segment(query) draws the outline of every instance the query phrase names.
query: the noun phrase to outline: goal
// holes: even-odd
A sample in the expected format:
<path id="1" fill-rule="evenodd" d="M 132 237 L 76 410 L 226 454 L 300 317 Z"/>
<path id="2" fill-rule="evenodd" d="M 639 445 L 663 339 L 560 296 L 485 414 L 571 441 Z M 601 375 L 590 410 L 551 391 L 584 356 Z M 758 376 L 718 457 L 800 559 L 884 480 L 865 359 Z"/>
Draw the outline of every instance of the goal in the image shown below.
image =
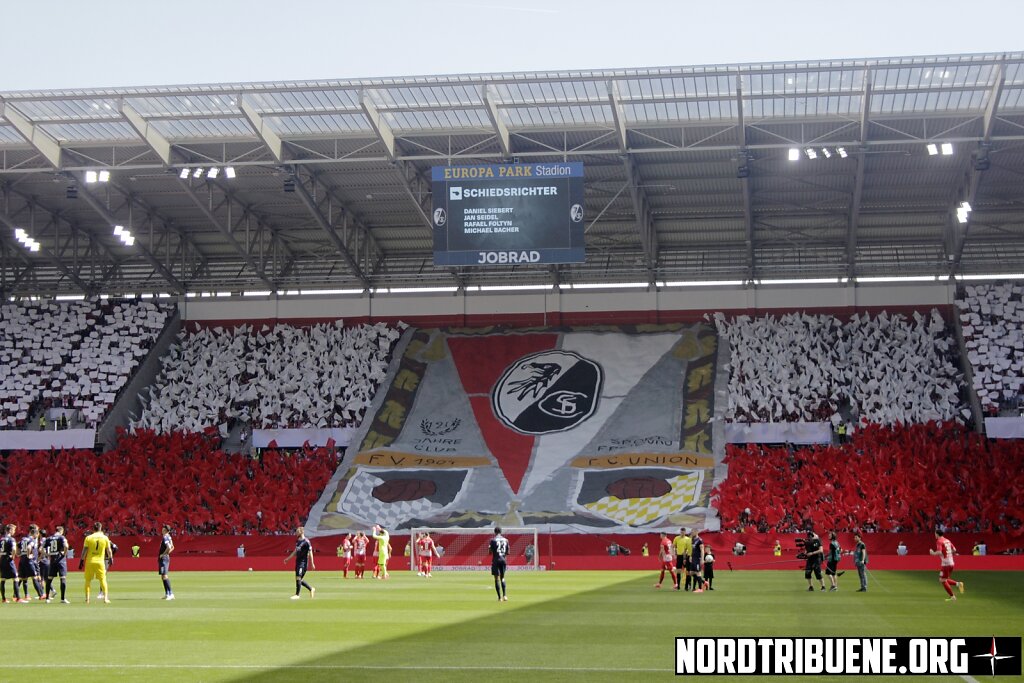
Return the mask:
<path id="1" fill-rule="evenodd" d="M 415 572 L 419 568 L 416 541 L 420 533 L 429 532 L 441 557 L 434 557 L 432 570 L 490 571 L 489 541 L 493 536 L 493 528 L 462 529 L 420 527 L 412 529 L 410 563 L 410 569 Z M 545 568 L 540 562 L 540 552 L 537 527 L 502 527 L 502 535 L 509 540 L 509 549 L 506 561 L 509 570 L 541 570 Z"/>

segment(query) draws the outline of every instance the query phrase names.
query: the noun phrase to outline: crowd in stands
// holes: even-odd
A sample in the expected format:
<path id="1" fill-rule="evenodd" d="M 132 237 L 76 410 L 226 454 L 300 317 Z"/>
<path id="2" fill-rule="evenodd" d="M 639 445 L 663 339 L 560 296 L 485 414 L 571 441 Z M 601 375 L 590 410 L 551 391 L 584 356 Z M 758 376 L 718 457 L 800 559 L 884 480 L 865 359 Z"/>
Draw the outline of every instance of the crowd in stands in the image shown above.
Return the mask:
<path id="1" fill-rule="evenodd" d="M 726 420 L 742 422 L 841 422 L 840 407 L 847 404 L 854 421 L 889 425 L 903 423 L 965 419 L 971 414 L 961 402 L 961 376 L 957 369 L 954 340 L 941 315 L 934 308 L 928 316 L 915 312 L 910 319 L 900 314 L 853 315 L 846 323 L 831 315 L 799 313 L 753 317 L 743 315 L 730 319 L 718 312 L 713 316 L 720 335 L 728 340 L 730 351 L 729 393 Z"/>
<path id="2" fill-rule="evenodd" d="M 1003 532 L 1024 537 L 1024 480 L 1018 475 L 1024 467 L 1024 443 L 1016 440 L 991 441 L 957 423 L 931 423 L 890 427 L 870 425 L 858 430 L 851 441 L 840 446 L 799 447 L 727 446 L 728 477 L 713 492 L 724 531 L 796 532 L 811 526 L 817 530 L 930 532 L 938 527 L 955 532 Z"/>
<path id="3" fill-rule="evenodd" d="M 71 529 L 86 529 L 99 519 L 111 533 L 122 535 L 153 535 L 166 523 L 180 533 L 207 534 L 289 533 L 300 524 L 328 482 L 338 462 L 333 448 L 307 448 L 288 453 L 265 449 L 257 459 L 220 451 L 218 437 L 211 432 L 158 434 L 144 429 L 132 434 L 121 433 L 116 449 L 99 454 L 89 450 L 14 452 L 7 459 L 3 520 L 25 526 L 31 521 L 48 528 L 60 523 Z"/>
<path id="4" fill-rule="evenodd" d="M 165 432 L 180 429 L 197 432 L 209 427 L 239 422 L 254 428 L 343 427 L 358 425 L 387 370 L 391 352 L 405 325 L 394 327 L 381 323 L 345 327 L 342 321 L 305 327 L 283 325 L 255 327 L 246 324 L 235 328 L 214 327 L 183 334 L 163 360 L 163 368 L 150 392 L 147 408 L 133 426 Z"/>
<path id="5" fill-rule="evenodd" d="M 142 301 L 116 301 L 94 298 L 79 302 L 9 302 L 0 306 L 0 422 L 0 428 L 31 428 L 30 420 L 33 412 L 55 408 L 68 409 L 74 421 L 95 427 L 102 420 L 173 314 L 173 307 Z"/>
<path id="6" fill-rule="evenodd" d="M 1004 406 L 1017 406 L 1024 386 L 1024 286 L 1017 284 L 966 286 L 957 301 L 968 360 L 972 366 L 973 384 L 984 412 L 996 416 Z"/>

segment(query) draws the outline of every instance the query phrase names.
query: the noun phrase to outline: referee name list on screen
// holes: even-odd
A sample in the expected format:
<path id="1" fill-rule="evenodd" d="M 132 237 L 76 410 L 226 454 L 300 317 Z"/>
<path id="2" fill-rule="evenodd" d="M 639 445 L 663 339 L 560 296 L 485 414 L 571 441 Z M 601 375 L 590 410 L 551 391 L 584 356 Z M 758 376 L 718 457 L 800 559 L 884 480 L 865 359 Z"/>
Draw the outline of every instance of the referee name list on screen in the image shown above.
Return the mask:
<path id="1" fill-rule="evenodd" d="M 463 233 L 471 234 L 518 233 L 521 228 L 506 217 L 514 215 L 514 209 L 510 207 L 496 207 L 492 208 L 466 208 L 463 212 Z"/>

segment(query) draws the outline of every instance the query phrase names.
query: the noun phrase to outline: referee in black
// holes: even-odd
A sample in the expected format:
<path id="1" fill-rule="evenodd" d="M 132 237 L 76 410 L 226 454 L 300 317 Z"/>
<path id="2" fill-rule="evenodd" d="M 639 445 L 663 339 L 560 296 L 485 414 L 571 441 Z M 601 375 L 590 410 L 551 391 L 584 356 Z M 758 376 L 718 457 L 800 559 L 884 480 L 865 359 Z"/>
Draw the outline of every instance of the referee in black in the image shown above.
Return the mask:
<path id="1" fill-rule="evenodd" d="M 489 544 L 489 553 L 491 556 L 491 573 L 494 579 L 495 588 L 499 602 L 507 601 L 505 575 L 507 567 L 506 558 L 509 548 L 508 540 L 502 534 L 502 529 L 499 527 L 494 527 L 494 535 Z"/>
<path id="2" fill-rule="evenodd" d="M 825 592 L 825 588 L 822 578 L 821 566 L 823 557 L 823 549 L 820 537 L 813 530 L 808 530 L 806 540 L 804 544 L 804 552 L 806 555 L 805 574 L 808 584 L 808 591 L 814 591 L 811 578 L 812 574 L 816 577 L 820 584 L 820 590 Z"/>

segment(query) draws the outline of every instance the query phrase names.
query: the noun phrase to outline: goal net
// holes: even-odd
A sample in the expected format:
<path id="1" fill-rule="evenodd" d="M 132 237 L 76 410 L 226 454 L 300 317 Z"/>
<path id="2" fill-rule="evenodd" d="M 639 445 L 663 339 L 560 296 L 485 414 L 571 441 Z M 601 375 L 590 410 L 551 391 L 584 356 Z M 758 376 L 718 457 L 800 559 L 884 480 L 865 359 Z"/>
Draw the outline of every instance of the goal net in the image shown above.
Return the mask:
<path id="1" fill-rule="evenodd" d="M 493 528 L 460 529 L 419 527 L 412 530 L 411 542 L 410 569 L 417 572 L 419 568 L 420 552 L 416 541 L 421 533 L 429 533 L 440 556 L 433 556 L 432 571 L 475 570 L 490 571 L 489 541 L 493 536 Z M 508 570 L 534 570 L 545 569 L 540 563 L 540 552 L 537 529 L 532 527 L 502 528 L 502 535 L 509 541 L 509 549 L 506 561 Z"/>

